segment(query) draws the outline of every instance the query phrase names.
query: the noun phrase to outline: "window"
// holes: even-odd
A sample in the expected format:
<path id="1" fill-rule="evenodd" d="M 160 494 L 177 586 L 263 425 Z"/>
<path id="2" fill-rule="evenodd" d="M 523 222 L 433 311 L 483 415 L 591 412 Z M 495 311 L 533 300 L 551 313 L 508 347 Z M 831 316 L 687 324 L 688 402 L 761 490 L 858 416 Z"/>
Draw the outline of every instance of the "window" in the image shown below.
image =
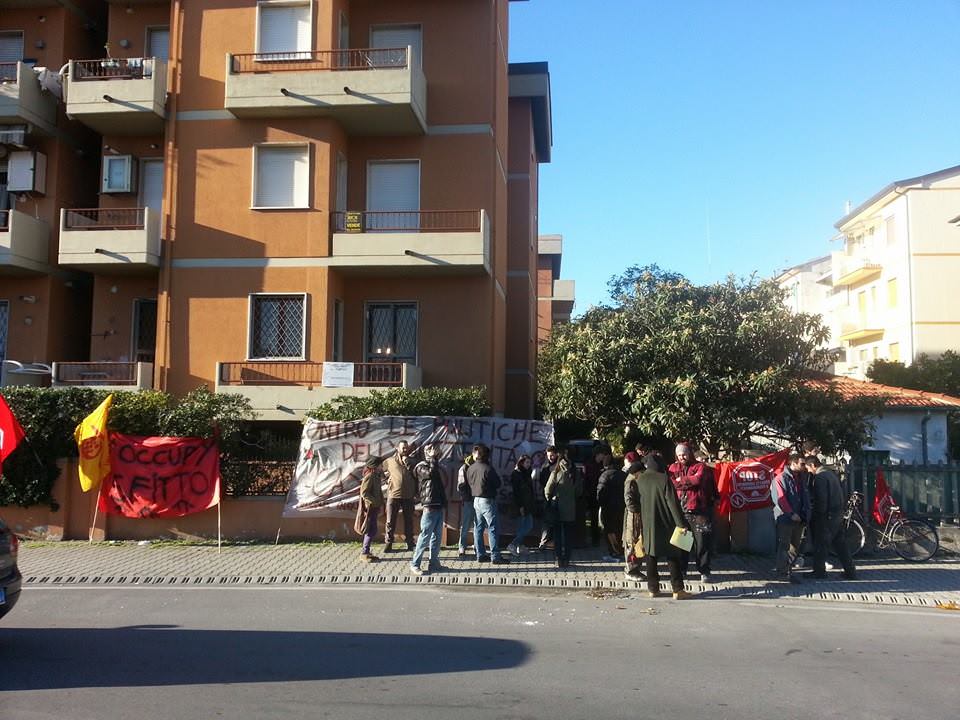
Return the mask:
<path id="1" fill-rule="evenodd" d="M 349 33 L 349 22 L 345 12 L 341 11 L 339 15 L 338 44 L 338 49 L 344 50 L 350 48 Z"/>
<path id="2" fill-rule="evenodd" d="M 17 75 L 17 69 L 15 63 L 19 62 L 23 59 L 24 43 L 23 32 L 0 32 L 0 64 L 0 81 L 16 81 Z"/>
<path id="3" fill-rule="evenodd" d="M 254 208 L 307 208 L 309 204 L 309 168 L 308 147 L 304 145 L 291 146 L 287 145 L 263 145 L 255 147 Z"/>
<path id="4" fill-rule="evenodd" d="M 899 343 L 890 343 L 888 347 L 888 359 L 891 361 L 899 362 L 900 356 Z"/>
<path id="5" fill-rule="evenodd" d="M 858 294 L 858 310 L 860 318 L 862 322 L 866 320 L 867 306 L 867 298 L 866 291 L 860 291 Z"/>
<path id="6" fill-rule="evenodd" d="M 861 349 L 859 352 L 859 359 L 861 363 L 865 363 L 867 361 L 868 357 L 868 353 L 866 349 Z"/>
<path id="7" fill-rule="evenodd" d="M 160 212 L 162 208 L 164 173 L 163 159 L 149 159 L 141 162 L 140 201 L 140 206 Z"/>
<path id="8" fill-rule="evenodd" d="M 157 301 L 153 299 L 134 299 L 133 314 L 132 355 L 135 362 L 146 362 L 153 363 L 155 358 L 157 316 Z"/>
<path id="9" fill-rule="evenodd" d="M 367 352 L 367 362 L 404 362 L 417 364 L 417 307 L 415 303 L 372 303 L 367 305 Z"/>
<path id="10" fill-rule="evenodd" d="M 267 2 L 259 4 L 258 40 L 257 47 L 258 53 L 275 54 L 274 60 L 302 59 L 308 57 L 312 46 L 311 7 L 309 3 L 290 3 Z"/>
<path id="11" fill-rule="evenodd" d="M 373 161 L 368 164 L 367 179 L 367 231 L 400 231 L 419 228 L 420 190 L 420 172 L 419 161 Z"/>
<path id="12" fill-rule="evenodd" d="M 133 170 L 135 162 L 131 155 L 103 156 L 103 174 L 101 192 L 106 193 L 126 193 L 135 191 L 135 174 Z"/>
<path id="13" fill-rule="evenodd" d="M 148 27 L 146 39 L 146 52 L 145 56 L 149 58 L 156 58 L 162 60 L 169 60 L 169 27 L 163 27 Z"/>
<path id="14" fill-rule="evenodd" d="M 885 222 L 885 227 L 886 241 L 888 246 L 894 245 L 897 239 L 896 234 L 896 216 L 889 216 Z"/>
<path id="15" fill-rule="evenodd" d="M 333 334 L 332 353 L 334 362 L 343 362 L 343 340 L 344 308 L 343 301 L 335 298 L 334 303 Z"/>
<path id="16" fill-rule="evenodd" d="M 337 165 L 335 209 L 340 212 L 345 212 L 348 208 L 347 196 L 348 182 L 348 163 L 346 158 L 342 153 L 338 152 L 337 157 Z"/>
<path id="17" fill-rule="evenodd" d="M 887 285 L 887 296 L 888 306 L 891 308 L 896 308 L 898 300 L 897 278 L 888 280 Z"/>
<path id="18" fill-rule="evenodd" d="M 371 28 L 371 48 L 380 49 L 397 49 L 410 47 L 413 55 L 410 65 L 418 68 L 422 66 L 422 33 L 420 25 L 390 25 Z M 389 64 L 406 65 L 406 52 L 402 54 L 398 53 L 387 54 L 383 53 L 376 53 L 373 59 L 379 65 Z"/>
<path id="19" fill-rule="evenodd" d="M 250 295 L 250 333 L 248 354 L 251 359 L 303 359 L 305 355 L 305 315 L 306 294 L 289 294 L 267 295 Z"/>

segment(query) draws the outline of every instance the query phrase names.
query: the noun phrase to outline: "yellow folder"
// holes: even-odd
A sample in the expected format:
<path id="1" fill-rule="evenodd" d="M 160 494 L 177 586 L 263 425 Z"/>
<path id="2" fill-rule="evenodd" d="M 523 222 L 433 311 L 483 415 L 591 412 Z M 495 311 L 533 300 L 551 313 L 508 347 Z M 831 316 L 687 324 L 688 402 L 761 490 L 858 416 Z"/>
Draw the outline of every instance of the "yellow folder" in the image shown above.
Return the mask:
<path id="1" fill-rule="evenodd" d="M 670 543 L 675 546 L 688 553 L 692 548 L 694 541 L 693 533 L 683 528 L 677 527 L 674 531 L 670 540 Z"/>

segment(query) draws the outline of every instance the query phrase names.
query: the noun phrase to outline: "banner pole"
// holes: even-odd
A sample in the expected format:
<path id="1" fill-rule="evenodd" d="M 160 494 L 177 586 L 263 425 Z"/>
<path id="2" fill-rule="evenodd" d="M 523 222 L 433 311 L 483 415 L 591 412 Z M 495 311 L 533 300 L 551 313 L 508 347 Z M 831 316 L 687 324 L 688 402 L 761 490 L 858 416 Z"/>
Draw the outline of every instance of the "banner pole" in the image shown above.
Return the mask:
<path id="1" fill-rule="evenodd" d="M 99 503 L 98 501 L 94 503 L 94 510 L 93 517 L 89 533 L 89 543 L 92 544 L 93 540 L 93 536 L 98 515 Z"/>

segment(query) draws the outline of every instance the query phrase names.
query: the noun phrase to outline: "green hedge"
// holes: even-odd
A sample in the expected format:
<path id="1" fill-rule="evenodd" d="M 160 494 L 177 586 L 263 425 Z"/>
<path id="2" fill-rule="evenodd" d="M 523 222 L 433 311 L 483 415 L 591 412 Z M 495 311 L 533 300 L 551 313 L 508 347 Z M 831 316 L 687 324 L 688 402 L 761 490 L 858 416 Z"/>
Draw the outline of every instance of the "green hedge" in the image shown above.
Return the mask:
<path id="1" fill-rule="evenodd" d="M 450 388 L 442 387 L 433 387 L 414 390 L 399 388 L 380 391 L 374 390 L 366 397 L 344 396 L 336 397 L 332 402 L 321 405 L 308 411 L 305 416 L 318 420 L 345 421 L 368 417 L 389 416 L 451 416 L 480 417 L 489 416 L 492 412 L 485 387 Z"/>
<path id="2" fill-rule="evenodd" d="M 74 428 L 111 393 L 107 390 L 85 387 L 61 388 L 7 387 L 1 391 L 25 431 L 28 441 L 21 444 L 3 465 L 0 477 L 0 505 L 19 505 L 25 507 L 41 504 L 58 506 L 50 493 L 58 474 L 56 459 L 78 455 L 73 436 Z M 151 436 L 189 436 L 210 437 L 219 427 L 221 454 L 230 457 L 240 441 L 243 423 L 253 417 L 249 401 L 238 395 L 214 394 L 204 386 L 179 399 L 158 391 L 116 392 L 108 420 L 109 429 L 127 434 Z"/>

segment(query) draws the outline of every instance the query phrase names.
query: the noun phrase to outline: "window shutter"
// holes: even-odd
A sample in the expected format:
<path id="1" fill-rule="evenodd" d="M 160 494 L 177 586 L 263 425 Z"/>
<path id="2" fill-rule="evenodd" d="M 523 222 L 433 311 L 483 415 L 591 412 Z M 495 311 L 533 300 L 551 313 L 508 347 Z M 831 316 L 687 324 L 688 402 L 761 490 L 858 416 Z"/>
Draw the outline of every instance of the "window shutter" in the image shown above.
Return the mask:
<path id="1" fill-rule="evenodd" d="M 307 148 L 303 146 L 291 147 L 276 147 L 260 146 L 257 150 L 256 175 L 256 190 L 255 205 L 259 207 L 307 207 L 309 182 Z"/>
<path id="2" fill-rule="evenodd" d="M 368 211 L 418 211 L 420 207 L 419 186 L 419 162 L 372 162 L 368 169 Z"/>
<path id="3" fill-rule="evenodd" d="M 310 50 L 312 45 L 311 38 L 310 5 L 299 5 L 295 6 L 260 6 L 259 53 L 280 53 Z"/>
<path id="4" fill-rule="evenodd" d="M 7 33 L 0 33 L 0 62 L 17 62 L 23 60 L 24 41 L 22 32 L 9 32 Z"/>
<path id="5" fill-rule="evenodd" d="M 169 28 L 152 28 L 148 30 L 148 38 L 147 57 L 152 57 L 164 60 L 169 58 Z"/>
<path id="6" fill-rule="evenodd" d="M 371 48 L 405 48 L 411 45 L 413 56 L 411 65 L 415 67 L 421 67 L 422 47 L 422 33 L 419 25 L 399 26 L 386 26 L 373 28 L 371 32 Z"/>

